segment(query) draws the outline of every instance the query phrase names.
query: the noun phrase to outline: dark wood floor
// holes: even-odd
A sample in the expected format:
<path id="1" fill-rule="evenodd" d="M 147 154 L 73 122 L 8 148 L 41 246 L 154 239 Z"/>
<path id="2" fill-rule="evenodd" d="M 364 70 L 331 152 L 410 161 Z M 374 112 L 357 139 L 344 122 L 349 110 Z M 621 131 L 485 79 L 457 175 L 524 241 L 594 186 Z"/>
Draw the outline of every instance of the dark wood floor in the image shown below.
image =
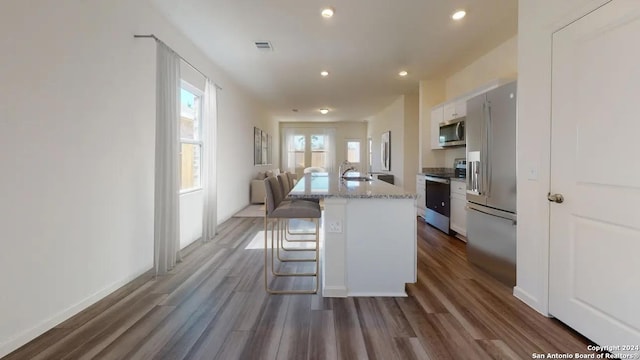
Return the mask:
<path id="1" fill-rule="evenodd" d="M 263 251 L 247 245 L 261 243 L 262 219 L 233 218 L 220 226 L 218 238 L 210 243 L 192 246 L 185 250 L 184 259 L 169 275 L 156 279 L 146 274 L 93 306 L 49 331 L 6 357 L 12 359 L 297 359 L 531 359 L 533 353 L 586 353 L 587 341 L 554 320 L 543 317 L 512 296 L 511 290 L 468 265 L 464 243 L 418 221 L 418 283 L 408 286 L 409 298 L 365 298 L 329 299 L 316 295 L 265 295 L 262 274 Z M 311 285 L 301 278 L 287 278 L 281 286 L 301 287 Z"/>

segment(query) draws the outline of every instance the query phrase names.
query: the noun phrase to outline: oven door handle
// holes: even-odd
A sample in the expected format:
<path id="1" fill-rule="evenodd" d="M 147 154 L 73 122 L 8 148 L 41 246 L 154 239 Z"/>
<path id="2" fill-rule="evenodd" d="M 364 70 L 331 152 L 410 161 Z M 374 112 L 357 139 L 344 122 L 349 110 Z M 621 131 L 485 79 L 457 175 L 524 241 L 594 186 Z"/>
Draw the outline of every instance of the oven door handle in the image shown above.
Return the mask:
<path id="1" fill-rule="evenodd" d="M 425 179 L 427 181 L 435 182 L 445 184 L 450 184 L 450 179 L 440 178 L 436 177 L 426 176 Z"/>

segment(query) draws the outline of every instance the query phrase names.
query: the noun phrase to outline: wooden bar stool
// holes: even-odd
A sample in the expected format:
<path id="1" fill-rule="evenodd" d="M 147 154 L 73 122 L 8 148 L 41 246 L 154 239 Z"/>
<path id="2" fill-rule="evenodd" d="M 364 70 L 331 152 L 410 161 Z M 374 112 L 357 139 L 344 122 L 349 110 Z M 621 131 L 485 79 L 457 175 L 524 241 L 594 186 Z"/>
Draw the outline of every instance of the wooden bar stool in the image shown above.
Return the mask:
<path id="1" fill-rule="evenodd" d="M 284 197 L 280 183 L 276 177 L 271 176 L 264 180 L 266 196 L 264 224 L 265 258 L 264 270 L 265 286 L 266 291 L 272 294 L 309 294 L 317 293 L 319 285 L 318 275 L 319 273 L 319 220 L 321 216 L 321 210 L 317 203 L 305 201 L 283 201 Z M 309 249 L 306 251 L 315 251 L 315 259 L 281 259 L 279 253 L 280 246 L 286 226 L 282 223 L 291 219 L 303 219 L 313 221 L 315 226 L 314 238 L 315 245 L 315 249 Z M 270 264 L 271 272 L 275 277 L 286 276 L 302 276 L 315 277 L 315 288 L 308 290 L 288 290 L 284 291 L 271 289 L 268 283 L 268 268 Z M 278 258 L 282 261 L 315 262 L 315 272 L 296 273 L 278 272 L 275 269 L 274 249 L 278 254 Z M 271 231 L 271 260 L 269 265 L 268 256 L 268 232 Z M 276 240 L 276 247 L 274 248 L 274 239 Z"/>

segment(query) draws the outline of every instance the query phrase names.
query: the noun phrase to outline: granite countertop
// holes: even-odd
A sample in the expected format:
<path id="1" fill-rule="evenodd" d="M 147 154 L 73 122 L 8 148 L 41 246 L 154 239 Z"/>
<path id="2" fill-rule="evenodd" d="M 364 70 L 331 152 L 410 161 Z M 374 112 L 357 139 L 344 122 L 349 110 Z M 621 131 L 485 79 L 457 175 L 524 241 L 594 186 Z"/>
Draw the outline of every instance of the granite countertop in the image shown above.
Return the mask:
<path id="1" fill-rule="evenodd" d="M 454 181 L 465 181 L 465 178 L 460 178 L 455 176 L 455 172 L 453 168 L 423 168 L 421 173 L 418 173 L 418 175 L 429 176 L 439 177 L 444 178 L 448 178 Z"/>
<path id="2" fill-rule="evenodd" d="M 406 192 L 403 188 L 375 179 L 367 181 L 355 181 L 339 180 L 337 174 L 329 173 L 311 173 L 305 175 L 296 184 L 287 197 L 292 199 L 299 198 L 351 198 L 400 199 L 416 199 L 418 194 Z M 349 176 L 359 176 L 352 172 Z"/>

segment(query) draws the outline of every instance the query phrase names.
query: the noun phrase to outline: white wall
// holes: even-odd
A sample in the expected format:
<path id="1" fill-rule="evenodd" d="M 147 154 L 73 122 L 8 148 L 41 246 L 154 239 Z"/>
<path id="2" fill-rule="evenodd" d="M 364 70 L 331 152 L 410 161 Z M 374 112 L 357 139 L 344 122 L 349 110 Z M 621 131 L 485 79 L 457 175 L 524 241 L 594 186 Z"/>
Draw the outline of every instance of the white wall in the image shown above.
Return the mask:
<path id="1" fill-rule="evenodd" d="M 203 215 L 203 205 L 204 199 L 202 190 L 199 190 L 181 194 L 179 199 L 180 205 L 180 248 L 183 248 L 194 242 L 202 237 Z"/>
<path id="2" fill-rule="evenodd" d="M 449 168 L 453 167 L 454 160 L 457 158 L 466 158 L 466 147 L 461 147 L 457 148 L 454 148 L 442 150 L 444 154 L 444 167 L 448 167 Z"/>
<path id="3" fill-rule="evenodd" d="M 259 172 L 278 167 L 277 164 L 254 166 L 254 125 L 272 135 L 273 143 L 272 147 L 274 163 L 279 157 L 279 140 L 278 123 L 268 118 L 266 112 L 248 96 L 227 90 L 231 87 L 225 85 L 218 95 L 218 116 L 220 120 L 218 126 L 218 218 L 219 222 L 229 219 L 234 214 L 249 204 L 250 182 Z"/>
<path id="4" fill-rule="evenodd" d="M 514 36 L 496 47 L 474 61 L 463 69 L 457 72 L 445 79 L 445 85 L 446 99 L 450 100 L 481 87 L 495 79 L 515 79 L 517 75 L 518 54 L 517 53 L 517 36 Z M 466 153 L 465 148 L 454 148 L 436 151 L 444 153 L 444 162 L 442 166 L 448 167 L 452 167 L 455 158 L 466 158 Z"/>
<path id="5" fill-rule="evenodd" d="M 223 148 L 219 153 L 219 218 L 224 219 L 249 202 L 248 185 L 254 170 L 252 163 L 252 142 L 254 123 L 277 132 L 277 126 L 266 117 L 260 106 L 241 91 L 211 62 L 144 1 L 117 0 L 108 2 L 72 0 L 65 1 L 41 0 L 3 5 L 0 17 L 0 43 L 3 53 L 0 63 L 0 188 L 4 189 L 0 203 L 0 236 L 2 240 L 0 283 L 0 357 L 69 317 L 152 267 L 153 257 L 153 229 L 155 86 L 155 45 L 153 40 L 132 38 L 135 33 L 154 33 L 223 87 L 219 97 L 219 134 Z"/>
<path id="6" fill-rule="evenodd" d="M 412 192 L 416 191 L 415 178 L 418 166 L 420 147 L 417 141 L 413 138 L 418 131 L 418 112 L 419 102 L 418 95 L 409 94 L 400 96 L 394 102 L 375 115 L 370 118 L 367 133 L 373 140 L 373 171 L 378 172 L 382 171 L 380 146 L 382 133 L 391 130 L 391 171 L 383 171 L 394 175 L 394 185 L 402 187 L 406 190 Z M 408 135 L 409 130 L 415 132 Z M 411 175 L 407 179 L 407 174 Z"/>
<path id="7" fill-rule="evenodd" d="M 548 314 L 549 216 L 549 204 L 546 197 L 549 190 L 550 166 L 551 61 L 552 33 L 607 1 L 603 0 L 519 0 L 518 77 L 518 126 L 517 130 L 518 158 L 517 210 L 518 214 L 517 285 L 513 293 L 526 303 L 543 314 Z M 538 179 L 528 180 L 531 169 L 538 173 Z"/>
<path id="8" fill-rule="evenodd" d="M 387 131 L 391 131 L 391 170 L 387 172 L 394 175 L 394 184 L 403 188 L 409 192 L 416 192 L 416 177 L 421 159 L 420 140 L 421 129 L 420 120 L 421 99 L 419 94 L 406 94 L 400 96 L 390 105 L 369 119 L 367 130 L 367 136 L 372 138 L 372 152 L 373 162 L 372 171 L 381 173 L 381 134 Z"/>
<path id="9" fill-rule="evenodd" d="M 517 77 L 517 36 L 514 36 L 483 55 L 459 71 L 447 77 L 443 80 L 435 79 L 424 80 L 420 81 L 420 96 L 419 94 L 420 118 L 420 167 L 452 167 L 454 158 L 466 157 L 465 148 L 458 148 L 439 150 L 431 150 L 430 141 L 430 121 L 431 109 L 435 106 L 476 89 L 496 79 L 509 79 Z"/>
<path id="10" fill-rule="evenodd" d="M 451 99 L 477 88 L 495 79 L 504 78 L 515 78 L 517 73 L 518 60 L 517 53 L 518 36 L 516 35 L 496 47 L 474 61 L 463 69 L 448 77 L 445 81 L 445 90 L 447 99 Z"/>
<path id="11" fill-rule="evenodd" d="M 412 192 L 416 192 L 416 174 L 421 171 L 419 164 L 419 154 L 420 150 L 419 137 L 419 97 L 417 93 L 415 94 L 409 94 L 405 95 L 404 110 L 404 168 L 403 181 L 405 190 Z"/>
<path id="12" fill-rule="evenodd" d="M 404 174 L 403 161 L 403 157 L 404 147 L 402 141 L 404 134 L 403 120 L 404 118 L 404 95 L 402 95 L 390 105 L 374 116 L 369 120 L 367 129 L 368 137 L 372 137 L 372 159 L 373 157 L 372 171 L 377 172 L 382 172 L 381 155 L 381 135 L 387 131 L 391 131 L 390 137 L 391 147 L 391 160 L 390 164 L 391 168 L 388 173 L 393 174 L 395 185 L 402 186 L 402 178 Z"/>
<path id="13" fill-rule="evenodd" d="M 419 127 L 420 141 L 419 150 L 420 148 L 419 168 L 430 167 L 440 167 L 444 166 L 444 150 L 431 150 L 431 111 L 433 107 L 441 103 L 445 100 L 445 95 L 444 80 L 433 79 L 431 80 L 421 80 L 419 86 Z"/>

